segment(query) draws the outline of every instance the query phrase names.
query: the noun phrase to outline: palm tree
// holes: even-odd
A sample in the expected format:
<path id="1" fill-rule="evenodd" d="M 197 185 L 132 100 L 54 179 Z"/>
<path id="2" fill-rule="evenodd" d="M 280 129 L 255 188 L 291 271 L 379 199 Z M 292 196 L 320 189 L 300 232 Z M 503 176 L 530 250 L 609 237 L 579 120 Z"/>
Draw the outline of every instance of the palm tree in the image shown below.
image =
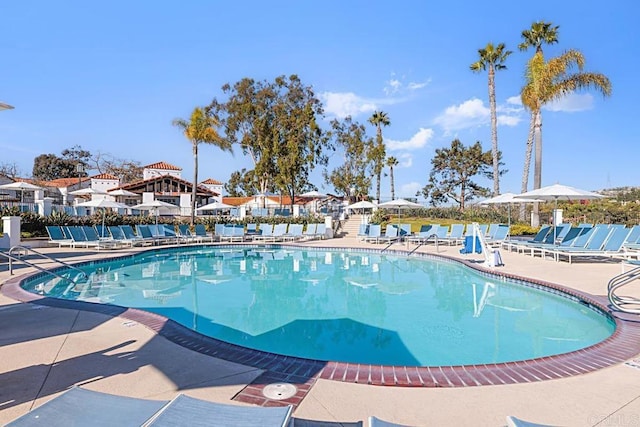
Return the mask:
<path id="1" fill-rule="evenodd" d="M 578 90 L 593 88 L 608 97 L 611 93 L 611 84 L 609 79 L 603 74 L 583 71 L 585 60 L 581 52 L 574 50 L 570 50 L 557 57 L 545 62 L 542 52 L 537 52 L 527 65 L 526 76 L 526 83 L 521 93 L 521 97 L 524 107 L 532 113 L 533 134 L 536 150 L 535 154 L 534 183 L 534 188 L 540 188 L 542 164 L 542 118 L 541 111 L 543 106 L 549 103 L 560 99 L 566 95 Z"/>
<path id="2" fill-rule="evenodd" d="M 507 68 L 504 63 L 512 51 L 506 50 L 504 42 L 495 46 L 491 43 L 488 43 L 485 48 L 478 49 L 479 60 L 470 65 L 470 69 L 475 72 L 484 71 L 488 69 L 488 82 L 491 122 L 492 155 L 493 163 L 493 196 L 500 194 L 499 181 L 499 161 L 498 148 L 497 125 L 496 103 L 495 90 L 495 72 Z"/>
<path id="3" fill-rule="evenodd" d="M 390 177 L 391 199 L 395 201 L 395 196 L 394 175 L 394 167 L 398 165 L 399 163 L 396 157 L 391 156 L 387 158 L 387 162 L 386 163 L 389 168 L 390 172 Z"/>
<path id="4" fill-rule="evenodd" d="M 522 31 L 521 35 L 523 40 L 518 46 L 520 51 L 525 51 L 530 47 L 534 47 L 537 53 L 543 56 L 542 44 L 552 45 L 558 42 L 558 32 L 559 26 L 554 26 L 550 23 L 542 21 L 533 22 L 530 29 Z M 537 115 L 531 110 L 530 126 L 525 151 L 525 159 L 522 178 L 521 192 L 528 192 L 528 183 L 534 139 L 535 126 Z M 541 170 L 539 176 L 534 176 L 534 189 L 541 188 Z M 534 209 L 535 225 L 537 226 L 539 222 L 538 211 L 538 204 L 534 203 Z M 525 205 L 521 203 L 519 215 L 521 221 L 524 221 L 525 211 Z M 541 156 L 541 146 L 539 149 Z M 534 167 L 534 175 L 536 169 Z"/>
<path id="5" fill-rule="evenodd" d="M 226 140 L 220 137 L 216 129 L 219 125 L 219 121 L 216 117 L 209 114 L 201 107 L 196 107 L 193 111 L 188 121 L 184 119 L 174 119 L 172 124 L 182 130 L 186 138 L 192 143 L 192 147 L 194 160 L 194 176 L 191 201 L 191 226 L 195 221 L 195 214 L 198 180 L 198 144 L 203 143 L 212 144 L 224 151 L 232 152 L 231 144 Z"/>
<path id="6" fill-rule="evenodd" d="M 382 126 L 386 126 L 391 125 L 387 113 L 381 111 L 374 111 L 373 115 L 367 120 L 376 127 L 376 141 L 375 145 L 371 151 L 370 157 L 373 162 L 374 173 L 377 179 L 376 188 L 376 200 L 380 201 L 380 197 L 381 175 L 384 164 L 384 160 L 386 156 L 386 151 L 383 143 L 382 130 Z"/>

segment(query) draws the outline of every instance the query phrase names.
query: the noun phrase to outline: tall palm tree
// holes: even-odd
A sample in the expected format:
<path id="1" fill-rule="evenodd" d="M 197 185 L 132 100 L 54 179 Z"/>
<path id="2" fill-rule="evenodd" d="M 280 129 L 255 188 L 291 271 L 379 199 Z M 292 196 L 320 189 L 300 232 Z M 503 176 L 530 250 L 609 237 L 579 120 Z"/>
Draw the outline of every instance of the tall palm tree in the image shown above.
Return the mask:
<path id="1" fill-rule="evenodd" d="M 543 58 L 543 52 L 542 45 L 545 44 L 549 45 L 558 43 L 558 32 L 559 26 L 554 26 L 549 22 L 539 21 L 533 23 L 530 29 L 522 31 L 521 35 L 523 40 L 518 46 L 520 51 L 526 51 L 530 47 L 534 47 L 537 55 L 538 52 Z M 529 110 L 531 111 L 530 125 L 527 142 L 525 149 L 525 158 L 522 179 L 521 192 L 528 192 L 528 183 L 534 139 L 535 127 L 537 116 L 533 110 Z M 541 170 L 539 175 L 535 175 L 536 168 L 534 168 L 534 189 L 541 188 Z M 534 209 L 535 225 L 537 226 L 539 222 L 538 209 L 538 204 L 534 203 Z M 521 203 L 519 215 L 521 221 L 524 221 L 525 211 L 525 205 Z M 536 153 L 541 155 L 541 147 L 536 149 Z M 537 157 L 536 165 L 542 159 Z"/>
<path id="2" fill-rule="evenodd" d="M 506 50 L 504 42 L 495 46 L 491 43 L 488 43 L 485 48 L 478 49 L 479 60 L 470 65 L 470 69 L 474 72 L 478 72 L 488 70 L 488 83 L 491 123 L 492 154 L 493 172 L 493 196 L 500 194 L 499 179 L 499 161 L 498 148 L 497 125 L 496 100 L 495 91 L 495 72 L 507 68 L 504 63 L 512 51 Z"/>
<path id="3" fill-rule="evenodd" d="M 390 172 L 390 177 L 391 199 L 395 201 L 395 195 L 394 174 L 394 167 L 398 165 L 399 163 L 396 157 L 391 156 L 387 158 L 387 162 L 386 163 L 389 168 Z"/>
<path id="4" fill-rule="evenodd" d="M 382 135 L 382 126 L 386 126 L 390 125 L 390 120 L 386 112 L 380 111 L 374 111 L 373 115 L 367 120 L 376 127 L 376 140 L 375 145 L 371 151 L 370 156 L 373 163 L 374 174 L 375 174 L 377 180 L 376 187 L 376 200 L 380 201 L 381 176 L 384 165 L 384 160 L 386 156 L 386 152 Z"/>
<path id="5" fill-rule="evenodd" d="M 585 89 L 595 89 L 608 97 L 611 93 L 611 82 L 604 74 L 583 71 L 585 60 L 581 52 L 574 50 L 570 50 L 557 57 L 545 62 L 542 52 L 537 52 L 527 65 L 526 76 L 526 83 L 521 93 L 521 97 L 524 107 L 531 112 L 533 118 L 533 134 L 536 150 L 535 156 L 534 185 L 540 188 L 542 164 L 542 118 L 541 111 L 543 106 L 549 103 L 560 99 L 566 95 L 575 91 Z"/>
<path id="6" fill-rule="evenodd" d="M 178 118 L 173 120 L 172 124 L 182 130 L 186 138 L 192 143 L 192 147 L 194 160 L 194 177 L 192 189 L 191 206 L 191 226 L 195 221 L 195 216 L 196 202 L 198 183 L 198 147 L 200 143 L 212 144 L 224 151 L 232 152 L 232 148 L 230 142 L 220 137 L 217 131 L 219 124 L 218 120 L 215 116 L 208 114 L 202 107 L 196 107 L 188 120 Z"/>

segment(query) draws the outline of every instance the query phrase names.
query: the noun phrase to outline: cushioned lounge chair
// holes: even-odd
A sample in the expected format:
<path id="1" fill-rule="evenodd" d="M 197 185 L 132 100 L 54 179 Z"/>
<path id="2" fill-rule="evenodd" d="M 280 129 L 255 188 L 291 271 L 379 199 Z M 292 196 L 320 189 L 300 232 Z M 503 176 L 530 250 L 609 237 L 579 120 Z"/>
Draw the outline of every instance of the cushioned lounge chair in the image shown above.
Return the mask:
<path id="1" fill-rule="evenodd" d="M 290 421 L 292 406 L 271 407 L 247 406 L 224 404 L 206 401 L 186 396 L 181 394 L 174 399 L 161 410 L 148 422 L 143 426 L 165 427 L 187 425 L 194 427 L 204 426 L 211 427 L 241 426 L 246 427 L 287 427 Z"/>
<path id="2" fill-rule="evenodd" d="M 135 426 L 139 426 L 143 424 L 168 403 L 168 401 L 158 401 L 119 396 L 93 391 L 78 387 L 73 387 L 6 425 L 14 427 L 40 426 L 55 427 L 82 426 Z"/>

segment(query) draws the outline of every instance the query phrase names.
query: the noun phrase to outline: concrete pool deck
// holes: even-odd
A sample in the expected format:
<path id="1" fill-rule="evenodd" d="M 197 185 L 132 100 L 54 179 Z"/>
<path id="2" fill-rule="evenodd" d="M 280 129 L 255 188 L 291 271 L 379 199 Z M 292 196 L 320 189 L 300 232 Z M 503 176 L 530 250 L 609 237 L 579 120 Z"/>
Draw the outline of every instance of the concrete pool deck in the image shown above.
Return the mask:
<path id="1" fill-rule="evenodd" d="M 169 399 L 180 393 L 207 400 L 233 404 L 238 402 L 232 399 L 264 372 L 259 369 L 214 358 L 188 349 L 164 338 L 145 326 L 124 317 L 23 303 L 0 294 L 0 424 L 9 421 L 52 398 L 74 384 L 94 390 L 134 397 L 157 399 Z M 365 421 L 370 414 L 387 420 L 410 425 L 444 425 L 503 426 L 507 415 L 514 415 L 527 420 L 555 425 L 587 426 L 640 425 L 640 369 L 621 363 L 598 371 L 567 378 L 522 384 L 453 388 L 385 387 L 317 379 L 293 413 L 296 417 L 330 421 Z M 598 296 L 605 296 L 607 281 L 623 270 L 619 262 L 557 262 L 501 251 L 505 264 L 498 271 L 546 281 Z M 128 250 L 101 252 L 51 248 L 43 250 L 69 262 L 126 254 Z M 308 246 L 361 247 L 381 249 L 383 245 L 365 244 L 350 238 L 308 242 Z M 466 259 L 457 252 L 460 246 L 439 246 L 438 254 Z M 0 284 L 10 278 L 5 266 L 0 264 Z M 418 251 L 432 253 L 437 249 L 432 245 L 421 247 Z M 640 289 L 631 285 L 629 294 L 640 297 Z M 26 268 L 18 268 L 15 275 L 31 272 Z"/>

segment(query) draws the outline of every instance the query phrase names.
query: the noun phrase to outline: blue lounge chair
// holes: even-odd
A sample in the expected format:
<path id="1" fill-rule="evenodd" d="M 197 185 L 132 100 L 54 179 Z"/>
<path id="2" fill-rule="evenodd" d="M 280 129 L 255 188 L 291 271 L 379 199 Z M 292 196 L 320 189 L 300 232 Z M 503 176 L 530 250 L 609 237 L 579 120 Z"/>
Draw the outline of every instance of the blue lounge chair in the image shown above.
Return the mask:
<path id="1" fill-rule="evenodd" d="M 307 223 L 305 230 L 303 234 L 303 238 L 306 239 L 314 239 L 316 234 L 317 226 L 317 224 L 313 223 L 309 223 L 308 225 Z"/>
<path id="2" fill-rule="evenodd" d="M 605 225 L 594 227 L 593 235 L 585 247 L 581 248 L 577 247 L 560 248 L 553 250 L 546 251 L 554 256 L 555 261 L 559 261 L 560 257 L 565 256 L 570 264 L 573 258 L 578 257 L 611 257 L 619 255 L 623 244 L 630 230 L 625 227 L 610 227 Z"/>
<path id="3" fill-rule="evenodd" d="M 326 238 L 326 224 L 324 223 L 320 223 L 316 224 L 316 233 L 315 237 L 322 240 Z"/>
<path id="4" fill-rule="evenodd" d="M 505 224 L 499 224 L 494 231 L 494 233 L 491 238 L 486 239 L 486 243 L 491 247 L 501 247 L 504 242 L 505 242 L 509 235 L 510 227 Z"/>
<path id="5" fill-rule="evenodd" d="M 410 243 L 419 244 L 424 244 L 429 237 L 434 233 L 434 225 L 428 224 L 422 224 L 418 233 L 414 235 L 408 236 L 405 240 Z M 435 227 L 439 227 L 439 225 L 435 225 Z"/>
<path id="6" fill-rule="evenodd" d="M 64 233 L 63 228 L 59 226 L 45 226 L 49 239 L 48 244 L 56 244 L 60 247 L 66 246 L 73 247 L 73 239 L 68 236 Z"/>
<path id="7" fill-rule="evenodd" d="M 208 233 L 207 234 L 206 228 L 204 224 L 195 224 L 194 228 L 195 236 L 197 236 L 201 242 L 209 241 L 210 242 L 214 242 L 215 240 L 215 236 Z"/>
<path id="8" fill-rule="evenodd" d="M 302 224 L 291 224 L 288 226 L 288 230 L 284 235 L 282 240 L 291 241 L 299 240 L 303 238 L 303 229 L 304 225 Z"/>
<path id="9" fill-rule="evenodd" d="M 379 237 L 376 241 L 376 243 L 387 243 L 389 244 L 396 241 L 400 240 L 399 232 L 399 228 L 395 225 L 390 224 L 386 225 L 385 234 Z"/>
<path id="10" fill-rule="evenodd" d="M 442 240 L 448 243 L 449 245 L 458 244 L 462 242 L 464 233 L 464 224 L 452 224 L 449 232 Z"/>
<path id="11" fill-rule="evenodd" d="M 380 239 L 382 234 L 381 231 L 381 225 L 379 224 L 370 224 L 369 227 L 369 231 L 367 236 L 364 240 L 367 242 L 378 243 L 379 239 Z"/>
<path id="12" fill-rule="evenodd" d="M 367 236 L 369 228 L 369 224 L 360 223 L 359 228 L 356 237 L 360 240 L 364 240 Z"/>

